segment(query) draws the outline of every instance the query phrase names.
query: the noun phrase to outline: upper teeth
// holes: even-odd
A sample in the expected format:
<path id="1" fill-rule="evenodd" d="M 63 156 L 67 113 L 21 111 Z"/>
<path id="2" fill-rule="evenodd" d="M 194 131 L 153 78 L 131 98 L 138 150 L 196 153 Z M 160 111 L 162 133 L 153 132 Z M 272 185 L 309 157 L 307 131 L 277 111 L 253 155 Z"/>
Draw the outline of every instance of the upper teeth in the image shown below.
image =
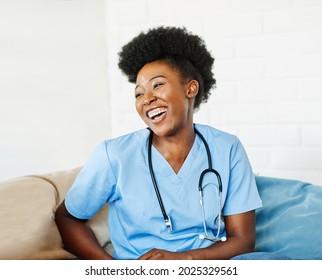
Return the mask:
<path id="1" fill-rule="evenodd" d="M 167 109 L 158 109 L 160 108 L 156 109 L 152 111 L 149 112 L 148 115 L 149 118 L 152 118 L 158 115 L 167 111 Z"/>

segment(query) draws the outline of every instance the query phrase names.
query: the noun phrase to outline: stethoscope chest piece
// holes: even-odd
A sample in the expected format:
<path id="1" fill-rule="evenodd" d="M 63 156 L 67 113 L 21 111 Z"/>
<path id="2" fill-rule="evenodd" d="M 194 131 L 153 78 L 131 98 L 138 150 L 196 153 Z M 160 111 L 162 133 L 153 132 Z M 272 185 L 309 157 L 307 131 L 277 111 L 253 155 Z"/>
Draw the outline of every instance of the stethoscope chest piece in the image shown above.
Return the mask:
<path id="1" fill-rule="evenodd" d="M 169 229 L 171 233 L 173 229 L 172 224 L 171 218 L 168 214 L 167 216 L 167 220 L 166 218 L 165 222 L 166 225 Z"/>

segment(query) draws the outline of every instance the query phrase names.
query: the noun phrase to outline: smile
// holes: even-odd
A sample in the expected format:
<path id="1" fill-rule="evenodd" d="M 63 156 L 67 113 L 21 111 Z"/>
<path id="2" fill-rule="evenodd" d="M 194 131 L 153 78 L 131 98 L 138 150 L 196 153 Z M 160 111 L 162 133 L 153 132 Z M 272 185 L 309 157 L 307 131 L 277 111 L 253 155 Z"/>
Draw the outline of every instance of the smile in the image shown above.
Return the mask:
<path id="1" fill-rule="evenodd" d="M 155 120 L 161 118 L 163 114 L 167 112 L 167 108 L 163 108 L 157 107 L 159 108 L 153 108 L 155 109 L 148 110 L 146 114 L 148 118 L 152 119 L 150 120 Z"/>

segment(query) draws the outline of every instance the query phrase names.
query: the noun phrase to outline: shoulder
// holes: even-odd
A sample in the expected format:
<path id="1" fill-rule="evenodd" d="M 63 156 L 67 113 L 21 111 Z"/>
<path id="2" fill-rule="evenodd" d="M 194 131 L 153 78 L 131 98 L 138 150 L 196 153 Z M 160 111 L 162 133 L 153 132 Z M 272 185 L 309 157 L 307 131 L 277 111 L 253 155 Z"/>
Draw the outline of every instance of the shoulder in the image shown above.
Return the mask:
<path id="1" fill-rule="evenodd" d="M 142 129 L 130 133 L 103 141 L 105 148 L 107 153 L 114 152 L 123 152 L 130 151 L 134 149 L 139 149 L 140 147 L 144 147 L 146 146 L 149 134 L 149 130 L 147 129 Z"/>
<path id="2" fill-rule="evenodd" d="M 210 143 L 216 142 L 218 144 L 231 146 L 238 145 L 239 141 L 238 137 L 234 135 L 220 130 L 209 125 L 195 124 L 196 129 L 204 136 L 206 140 Z"/>

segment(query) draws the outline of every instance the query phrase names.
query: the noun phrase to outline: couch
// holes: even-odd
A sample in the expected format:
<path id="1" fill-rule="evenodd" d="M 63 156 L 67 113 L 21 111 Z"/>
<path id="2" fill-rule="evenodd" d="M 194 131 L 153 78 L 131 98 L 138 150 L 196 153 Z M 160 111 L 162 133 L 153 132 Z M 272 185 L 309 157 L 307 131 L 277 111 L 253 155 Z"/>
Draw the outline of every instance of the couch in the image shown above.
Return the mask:
<path id="1" fill-rule="evenodd" d="M 54 213 L 59 204 L 63 201 L 65 195 L 81 168 L 76 168 L 71 170 L 62 171 L 41 175 L 24 176 L 0 183 L 0 259 L 12 259 L 16 260 L 29 259 L 74 259 L 75 256 L 63 248 L 62 241 L 54 220 Z M 278 252 L 294 259 L 322 259 L 322 187 L 316 186 L 299 181 L 257 176 L 256 181 L 264 206 L 256 211 L 257 224 L 256 229 L 256 251 Z M 106 205 L 89 223 L 102 247 L 111 253 L 113 249 L 110 242 L 107 221 L 108 206 Z"/>

